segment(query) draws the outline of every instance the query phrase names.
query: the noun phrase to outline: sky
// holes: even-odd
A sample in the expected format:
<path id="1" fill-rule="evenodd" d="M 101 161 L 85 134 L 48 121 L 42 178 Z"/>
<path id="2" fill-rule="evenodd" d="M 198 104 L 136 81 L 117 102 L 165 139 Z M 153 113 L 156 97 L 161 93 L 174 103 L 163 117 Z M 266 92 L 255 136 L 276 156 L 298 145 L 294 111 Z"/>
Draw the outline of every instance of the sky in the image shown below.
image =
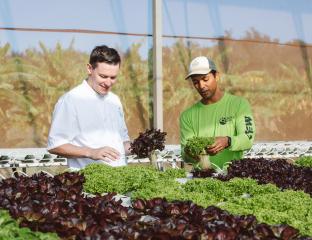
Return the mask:
<path id="1" fill-rule="evenodd" d="M 254 29 L 260 33 L 268 36 L 272 39 L 278 39 L 281 44 L 296 39 L 300 39 L 312 45 L 312 0 L 202 0 L 162 0 L 163 35 L 173 35 L 214 38 L 222 36 L 228 31 L 235 40 L 245 37 L 247 31 Z M 152 12 L 153 0 L 57 0 L 50 1 L 37 0 L 0 0 L 0 28 L 31 28 L 54 29 L 80 29 L 141 34 L 151 35 L 153 33 Z M 41 40 L 48 48 L 53 48 L 58 41 L 65 49 L 74 39 L 74 48 L 83 51 L 90 52 L 95 45 L 104 44 L 120 49 L 125 50 L 133 43 L 142 43 L 141 54 L 146 55 L 148 50 L 152 45 L 152 37 L 102 34 L 34 32 L 0 30 L 0 46 L 10 42 L 13 51 L 23 51 L 28 48 L 38 48 Z M 165 46 L 174 43 L 176 39 L 167 37 L 162 39 Z M 208 40 L 197 40 L 202 45 L 209 44 Z"/>

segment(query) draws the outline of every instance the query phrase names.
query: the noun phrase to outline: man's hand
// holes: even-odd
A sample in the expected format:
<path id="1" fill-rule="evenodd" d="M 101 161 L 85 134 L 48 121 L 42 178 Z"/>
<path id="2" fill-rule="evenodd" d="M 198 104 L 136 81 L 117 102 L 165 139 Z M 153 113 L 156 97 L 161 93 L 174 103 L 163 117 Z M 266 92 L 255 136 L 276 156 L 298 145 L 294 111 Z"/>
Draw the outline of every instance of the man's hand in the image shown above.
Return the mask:
<path id="1" fill-rule="evenodd" d="M 102 160 L 106 161 L 111 160 L 113 161 L 118 159 L 120 157 L 120 153 L 115 149 L 107 146 L 95 149 L 87 147 L 83 147 L 77 146 L 70 144 L 64 144 L 60 146 L 49 150 L 50 153 L 63 156 L 70 158 L 90 158 L 94 160 Z"/>
<path id="2" fill-rule="evenodd" d="M 88 157 L 94 160 L 102 160 L 107 161 L 108 159 L 111 160 L 115 161 L 116 160 L 120 157 L 120 153 L 116 150 L 113 148 L 109 147 L 105 146 L 107 147 L 103 147 L 95 149 L 90 149 L 88 155 Z"/>
<path id="3" fill-rule="evenodd" d="M 226 137 L 216 137 L 215 140 L 214 144 L 213 144 L 208 148 L 206 150 L 209 155 L 215 155 L 222 151 L 223 150 L 228 147 L 228 137 L 224 136 Z"/>

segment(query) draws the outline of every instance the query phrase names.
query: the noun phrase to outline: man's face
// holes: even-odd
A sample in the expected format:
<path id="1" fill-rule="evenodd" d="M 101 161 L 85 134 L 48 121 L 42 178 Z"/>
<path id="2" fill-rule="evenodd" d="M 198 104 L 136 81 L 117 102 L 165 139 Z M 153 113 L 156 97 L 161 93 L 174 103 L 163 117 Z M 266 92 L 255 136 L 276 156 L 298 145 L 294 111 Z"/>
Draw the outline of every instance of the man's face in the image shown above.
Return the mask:
<path id="1" fill-rule="evenodd" d="M 114 65 L 106 63 L 102 62 L 104 63 L 97 63 L 97 67 L 93 69 L 91 65 L 89 63 L 87 66 L 88 73 L 89 77 L 88 79 L 88 83 L 97 93 L 101 95 L 105 95 L 110 91 L 112 86 L 116 83 L 117 77 L 119 70 L 119 63 L 118 65 Z"/>
<path id="2" fill-rule="evenodd" d="M 193 84 L 196 89 L 201 96 L 204 100 L 208 100 L 210 99 L 214 96 L 217 89 L 217 82 L 218 74 L 217 72 L 215 77 L 212 73 L 207 73 L 209 74 L 204 74 L 192 75 L 191 78 Z"/>

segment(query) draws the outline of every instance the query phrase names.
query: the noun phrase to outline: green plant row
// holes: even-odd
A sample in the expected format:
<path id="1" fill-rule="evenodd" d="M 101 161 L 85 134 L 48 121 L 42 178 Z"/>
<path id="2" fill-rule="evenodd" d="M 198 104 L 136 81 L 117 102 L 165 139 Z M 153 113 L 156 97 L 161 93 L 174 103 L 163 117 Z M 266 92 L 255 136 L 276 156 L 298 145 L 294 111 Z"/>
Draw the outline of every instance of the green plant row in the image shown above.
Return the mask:
<path id="1" fill-rule="evenodd" d="M 255 215 L 260 222 L 264 222 L 270 224 L 279 224 L 286 223 L 300 230 L 301 234 L 312 236 L 312 198 L 307 194 L 301 191 L 282 191 L 273 184 L 259 185 L 256 180 L 235 178 L 227 182 L 210 178 L 189 180 L 186 184 L 181 184 L 174 179 L 179 175 L 178 172 L 164 173 L 158 172 L 150 168 L 139 167 L 117 168 L 112 168 L 105 166 L 92 165 L 84 170 L 86 178 L 85 191 L 93 193 L 101 193 L 113 191 L 122 194 L 128 194 L 133 199 L 139 198 L 148 199 L 156 197 L 164 197 L 169 200 L 190 200 L 199 205 L 205 207 L 214 205 L 229 211 L 234 214 L 242 215 L 249 214 Z"/>
<path id="2" fill-rule="evenodd" d="M 1 210 L 0 211 L 0 240 L 8 240 L 12 239 L 19 240 L 52 240 L 59 239 L 59 238 L 56 234 L 48 233 L 34 232 L 32 231 L 28 228 L 20 228 L 16 220 L 12 219 L 7 211 Z"/>
<path id="3" fill-rule="evenodd" d="M 298 157 L 300 158 L 296 159 L 295 164 L 303 167 L 310 167 L 311 169 L 312 165 L 312 156 L 301 156 L 303 157 Z"/>
<path id="4" fill-rule="evenodd" d="M 164 197 L 170 200 L 190 200 L 199 205 L 206 207 L 214 205 L 226 210 L 234 214 L 242 215 L 251 214 L 257 217 L 260 222 L 264 222 L 270 224 L 277 224 L 286 223 L 300 230 L 301 234 L 312 235 L 312 198 L 307 194 L 301 191 L 296 191 L 290 190 L 286 191 L 282 191 L 274 185 L 270 184 L 262 185 L 258 185 L 256 180 L 235 178 L 227 182 L 222 182 L 221 180 L 211 179 L 205 179 L 189 180 L 185 185 L 180 185 L 175 183 L 170 185 L 160 182 L 158 184 L 149 186 L 143 189 L 142 188 L 131 194 L 133 198 L 141 198 L 148 199 L 156 197 Z"/>
<path id="5" fill-rule="evenodd" d="M 164 172 L 158 172 L 155 168 L 151 167 L 137 166 L 128 166 L 115 168 L 102 164 L 91 164 L 81 171 L 84 175 L 86 179 L 84 186 L 84 191 L 91 193 L 117 192 L 123 194 L 136 191 L 139 189 L 143 189 L 147 186 L 151 186 L 160 182 L 168 182 L 172 181 L 173 182 L 175 178 L 182 178 L 186 177 L 186 171 L 183 169 L 169 169 Z"/>

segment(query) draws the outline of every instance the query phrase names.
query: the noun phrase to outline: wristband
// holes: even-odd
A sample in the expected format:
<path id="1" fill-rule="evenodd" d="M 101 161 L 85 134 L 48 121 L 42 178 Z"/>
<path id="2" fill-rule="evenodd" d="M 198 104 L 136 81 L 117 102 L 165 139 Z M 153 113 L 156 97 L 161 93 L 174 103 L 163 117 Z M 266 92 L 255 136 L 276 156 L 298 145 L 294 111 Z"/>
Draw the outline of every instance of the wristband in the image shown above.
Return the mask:
<path id="1" fill-rule="evenodd" d="M 228 140 L 228 144 L 227 148 L 231 146 L 232 139 L 230 138 L 232 137 L 227 136 Z"/>

